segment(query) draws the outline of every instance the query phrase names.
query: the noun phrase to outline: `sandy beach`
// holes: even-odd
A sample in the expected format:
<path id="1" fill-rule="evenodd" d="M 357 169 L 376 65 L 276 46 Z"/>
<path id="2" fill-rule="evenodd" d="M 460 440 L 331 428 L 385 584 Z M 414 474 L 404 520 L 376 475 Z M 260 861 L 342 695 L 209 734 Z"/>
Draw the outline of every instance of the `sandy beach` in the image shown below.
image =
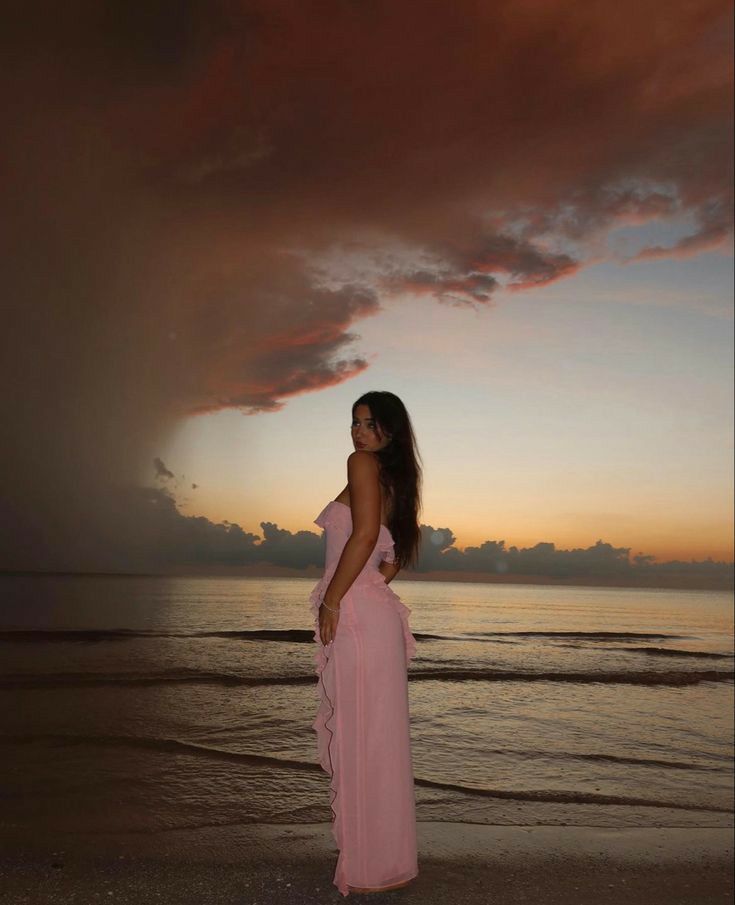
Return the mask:
<path id="1" fill-rule="evenodd" d="M 419 876 L 406 888 L 377 895 L 351 894 L 350 900 L 459 905 L 466 903 L 577 905 L 705 905 L 732 902 L 733 832 L 731 828 L 609 828 L 537 826 L 477 826 L 462 824 L 419 823 Z M 216 827 L 159 834 L 96 835 L 47 838 L 20 834 L 7 827 L 1 829 L 0 901 L 9 905 L 59 903 L 119 902 L 134 905 L 264 905 L 270 903 L 320 903 L 344 900 L 331 883 L 335 854 L 328 824 L 313 825 Z"/>

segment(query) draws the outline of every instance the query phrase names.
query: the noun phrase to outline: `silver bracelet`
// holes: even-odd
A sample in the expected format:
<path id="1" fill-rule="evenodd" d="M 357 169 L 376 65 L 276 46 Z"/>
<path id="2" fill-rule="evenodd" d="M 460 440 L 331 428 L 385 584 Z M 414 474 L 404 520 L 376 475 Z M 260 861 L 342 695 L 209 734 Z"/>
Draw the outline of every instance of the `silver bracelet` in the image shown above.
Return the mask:
<path id="1" fill-rule="evenodd" d="M 323 601 L 321 601 L 320 606 L 323 606 L 330 611 L 335 613 L 339 613 L 340 611 L 339 609 L 335 609 L 330 607 Z"/>

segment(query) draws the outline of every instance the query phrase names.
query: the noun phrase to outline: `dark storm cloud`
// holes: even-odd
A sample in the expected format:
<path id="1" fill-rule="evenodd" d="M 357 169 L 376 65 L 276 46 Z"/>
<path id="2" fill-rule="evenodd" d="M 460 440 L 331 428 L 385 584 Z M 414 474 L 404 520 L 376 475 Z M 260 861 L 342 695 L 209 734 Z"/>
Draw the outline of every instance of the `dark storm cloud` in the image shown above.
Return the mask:
<path id="1" fill-rule="evenodd" d="M 261 535 L 245 531 L 239 524 L 229 522 L 215 523 L 202 516 L 188 516 L 181 513 L 175 496 L 167 489 L 129 487 L 119 493 L 124 521 L 110 538 L 103 562 L 104 569 L 115 571 L 130 565 L 131 550 L 135 555 L 135 566 L 140 571 L 174 570 L 178 567 L 200 567 L 203 571 L 221 566 L 275 565 L 298 569 L 324 564 L 324 547 L 321 535 L 311 531 L 290 532 L 266 521 L 260 523 Z"/>
<path id="2" fill-rule="evenodd" d="M 668 573 L 677 572 L 698 578 L 714 587 L 733 587 L 733 563 L 706 561 L 682 561 L 655 562 L 655 557 L 641 553 L 631 556 L 631 548 L 617 547 L 601 539 L 587 548 L 560 549 L 552 542 L 540 542 L 528 548 L 506 547 L 505 541 L 487 540 L 478 546 L 469 546 L 461 550 L 454 546 L 455 538 L 450 529 L 435 529 L 431 526 L 422 525 L 422 552 L 418 571 L 485 573 L 500 576 L 507 575 L 542 576 L 560 579 L 590 578 L 611 580 L 622 579 L 646 581 L 653 576 L 661 578 Z"/>
<path id="3" fill-rule="evenodd" d="M 324 542 L 320 532 L 304 531 L 292 532 L 268 521 L 260 522 L 262 536 L 247 532 L 234 522 L 214 523 L 204 517 L 182 515 L 170 491 L 147 488 L 129 488 L 125 511 L 131 518 L 118 533 L 108 552 L 107 568 L 129 561 L 130 549 L 137 543 L 139 569 L 169 572 L 195 567 L 205 573 L 221 567 L 277 566 L 298 570 L 322 566 L 324 561 Z M 456 538 L 450 529 L 421 525 L 422 545 L 416 573 L 442 572 L 449 577 L 466 573 L 497 576 L 540 576 L 558 579 L 628 580 L 662 578 L 673 572 L 715 587 L 732 587 L 733 564 L 713 561 L 655 563 L 654 557 L 640 553 L 631 557 L 631 548 L 617 547 L 601 540 L 586 548 L 560 549 L 552 542 L 540 542 L 529 548 L 506 547 L 505 541 L 490 540 L 461 550 L 455 546 Z"/>
<path id="4" fill-rule="evenodd" d="M 323 543 L 320 535 L 310 531 L 301 531 L 294 533 L 284 529 L 280 529 L 276 524 L 268 522 L 260 522 L 263 533 L 263 541 L 258 545 L 257 552 L 258 557 L 262 562 L 296 568 L 304 568 L 310 565 L 323 565 L 324 555 Z"/>
<path id="5" fill-rule="evenodd" d="M 153 462 L 155 471 L 156 478 L 164 480 L 172 479 L 175 477 L 174 473 L 167 468 L 162 460 L 158 457 L 156 457 Z"/>
<path id="6" fill-rule="evenodd" d="M 214 523 L 203 517 L 182 515 L 178 509 L 174 497 L 165 490 L 131 487 L 120 498 L 126 521 L 111 539 L 110 547 L 106 550 L 104 563 L 108 571 L 130 565 L 131 549 L 135 555 L 136 568 L 141 571 L 155 571 L 173 566 L 191 565 L 209 568 L 221 565 L 246 565 L 260 560 L 257 544 L 258 536 L 244 530 L 236 523 Z"/>
<path id="7" fill-rule="evenodd" d="M 150 465 L 160 441 L 182 415 L 234 407 L 248 413 L 277 411 L 289 397 L 344 381 L 368 367 L 354 347 L 353 324 L 379 312 L 381 294 L 412 290 L 452 305 L 488 305 L 499 285 L 525 291 L 575 272 L 585 263 L 585 249 L 616 225 L 672 215 L 690 217 L 698 226 L 673 249 L 647 249 L 642 255 L 683 254 L 717 246 L 730 231 L 730 5 L 722 0 L 661 4 L 648 0 L 611 5 L 554 0 L 434 3 L 319 1 L 95 3 L 17 3 L 6 16 L 0 42 L 3 53 L 4 218 L 1 245 L 5 318 L 1 353 L 4 429 L 2 566 L 93 567 L 120 546 L 121 525 L 137 522 L 127 489 L 151 480 Z M 342 251 L 358 244 L 371 256 L 371 269 L 352 271 Z"/>

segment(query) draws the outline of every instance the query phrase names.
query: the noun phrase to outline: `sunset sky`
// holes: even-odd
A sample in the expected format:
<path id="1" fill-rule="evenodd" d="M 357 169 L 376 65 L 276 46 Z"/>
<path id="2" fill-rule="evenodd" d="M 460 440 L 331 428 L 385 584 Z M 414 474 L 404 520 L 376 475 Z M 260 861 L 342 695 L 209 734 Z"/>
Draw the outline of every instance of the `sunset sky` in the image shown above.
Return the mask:
<path id="1" fill-rule="evenodd" d="M 157 543 L 129 492 L 136 486 L 158 487 L 175 496 L 181 515 L 236 523 L 257 536 L 264 520 L 289 531 L 317 530 L 311 520 L 345 486 L 351 402 L 368 389 L 391 390 L 403 399 L 412 417 L 424 466 L 423 524 L 451 530 L 459 548 L 497 539 L 523 548 L 545 540 L 564 548 L 591 546 L 599 539 L 662 559 L 733 559 L 732 50 L 732 6 L 723 0 L 602 4 L 555 0 L 438 3 L 241 1 L 225 3 L 80 4 L 80 16 L 55 20 L 43 11 L 12 23 L 3 40 L 11 52 L 2 91 L 8 146 L 5 194 L 13 214 L 3 236 L 3 270 L 10 313 L 3 339 L 4 422 L 10 438 L 3 453 L 3 568 L 121 567 Z"/>
<path id="2" fill-rule="evenodd" d="M 695 262 L 637 264 L 635 276 L 620 266 L 600 265 L 556 285 L 517 295 L 502 294 L 493 307 L 476 312 L 434 304 L 407 295 L 390 302 L 381 313 L 356 325 L 355 351 L 369 359 L 370 367 L 349 381 L 294 398 L 278 413 L 245 417 L 230 411 L 185 420 L 161 451 L 168 467 L 200 484 L 196 490 L 181 494 L 185 513 L 236 521 L 255 533 L 262 518 L 294 531 L 309 527 L 313 516 L 345 485 L 351 404 L 361 392 L 375 388 L 397 391 L 411 411 L 425 467 L 424 523 L 453 529 L 459 547 L 497 538 L 524 547 L 549 539 L 564 547 L 590 546 L 598 539 L 668 558 L 731 558 L 731 424 L 727 409 L 730 391 L 731 324 L 728 319 L 727 259 L 710 253 Z M 706 267 L 711 288 L 701 285 Z"/>

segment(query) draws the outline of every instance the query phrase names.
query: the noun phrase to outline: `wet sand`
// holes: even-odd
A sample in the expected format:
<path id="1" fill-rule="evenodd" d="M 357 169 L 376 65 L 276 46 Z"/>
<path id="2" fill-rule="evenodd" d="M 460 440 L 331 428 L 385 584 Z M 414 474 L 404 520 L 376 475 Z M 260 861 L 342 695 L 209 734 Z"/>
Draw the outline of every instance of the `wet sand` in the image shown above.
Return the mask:
<path id="1" fill-rule="evenodd" d="M 704 905 L 733 902 L 733 830 L 729 828 L 605 828 L 557 826 L 476 826 L 464 824 L 420 823 L 419 828 L 419 876 L 406 888 L 378 894 L 351 894 L 348 901 L 387 901 L 418 905 L 518 905 Z M 0 902 L 11 904 L 114 902 L 132 905 L 253 905 L 340 902 L 345 900 L 331 883 L 336 855 L 328 824 L 313 825 L 212 827 L 152 835 L 142 834 L 46 837 L 0 825 Z"/>

